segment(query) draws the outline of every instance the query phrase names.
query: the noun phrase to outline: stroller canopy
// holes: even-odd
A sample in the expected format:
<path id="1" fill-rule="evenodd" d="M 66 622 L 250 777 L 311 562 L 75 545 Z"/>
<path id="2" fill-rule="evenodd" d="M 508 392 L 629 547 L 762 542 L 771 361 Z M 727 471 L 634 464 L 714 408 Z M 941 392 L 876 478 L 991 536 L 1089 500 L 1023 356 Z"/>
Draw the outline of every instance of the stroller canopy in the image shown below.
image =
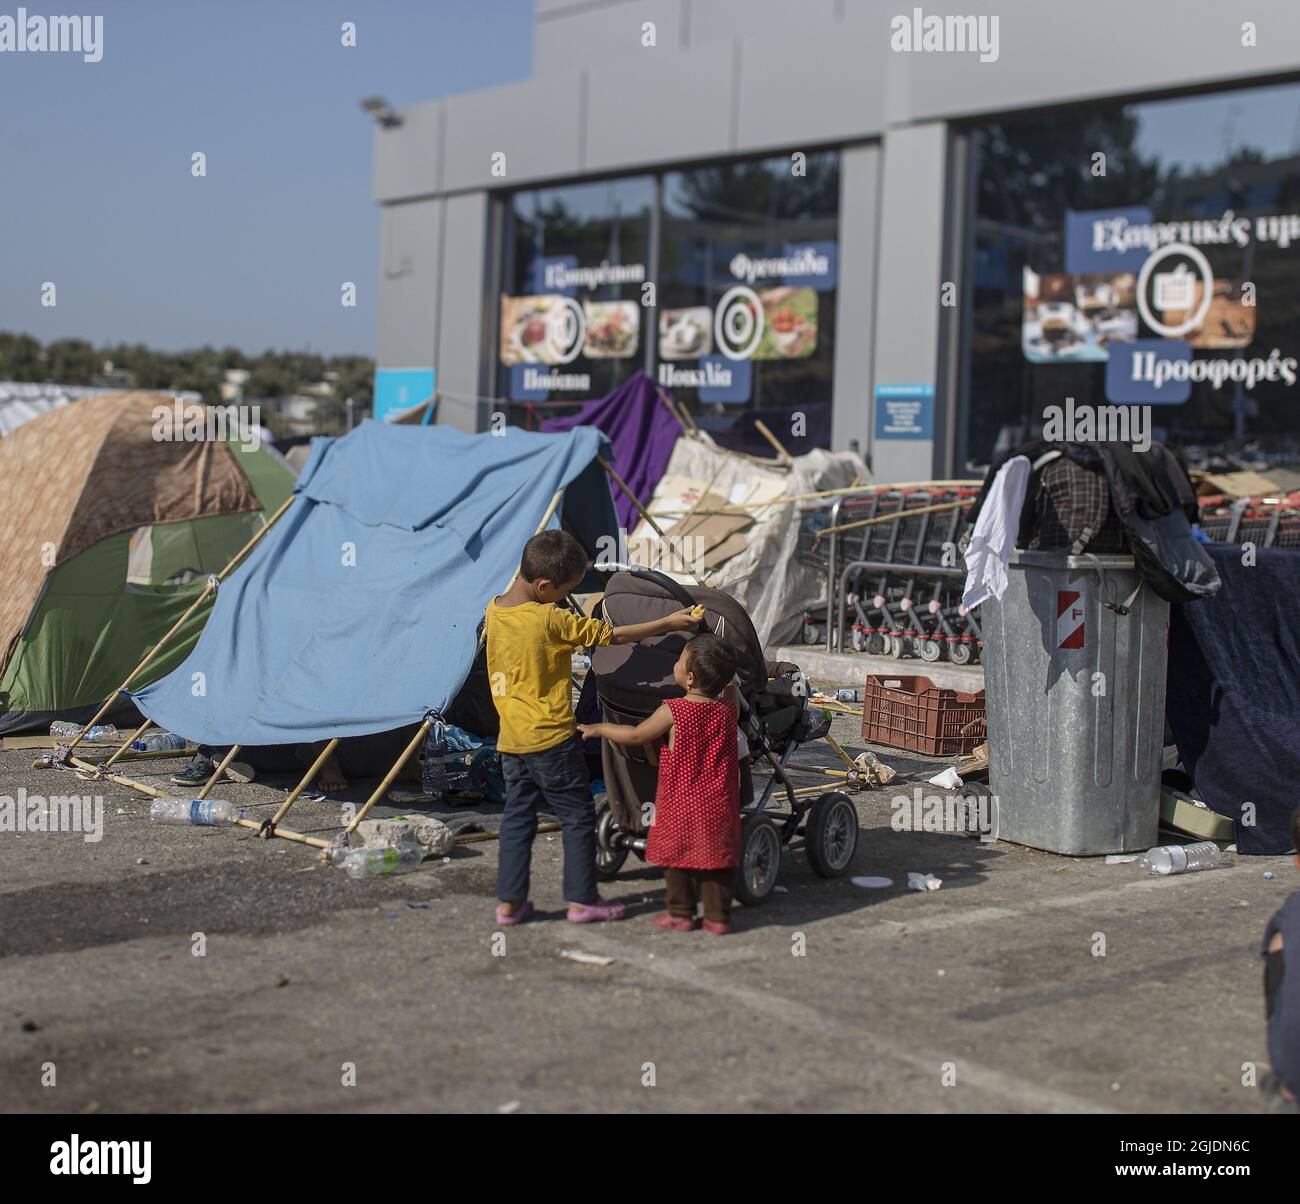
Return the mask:
<path id="1" fill-rule="evenodd" d="M 510 429 L 501 435 L 469 435 L 448 427 L 403 427 L 368 421 L 340 439 L 315 439 L 290 509 L 222 588 L 204 632 L 189 658 L 173 674 L 131 695 L 143 713 L 160 725 L 201 743 L 257 745 L 304 742 L 387 731 L 418 720 L 427 708 L 446 709 L 467 677 L 477 646 L 477 628 L 488 599 L 504 589 L 556 491 L 567 490 L 559 518 L 591 551 L 617 528 L 608 481 L 596 460 L 608 443 L 591 427 L 553 436 Z"/>
<path id="2" fill-rule="evenodd" d="M 703 605 L 707 609 L 699 628 L 716 634 L 736 649 L 742 690 L 748 696 L 760 690 L 767 684 L 767 670 L 760 642 L 746 609 L 727 593 L 707 587 L 681 584 L 661 573 L 641 570 L 619 573 L 609 580 L 603 603 L 607 620 L 615 626 L 651 621 L 691 605 Z M 671 633 L 649 641 L 592 649 L 592 662 L 601 698 L 617 711 L 628 714 L 648 714 L 665 699 L 683 694 L 673 678 L 673 666 L 691 633 Z"/>

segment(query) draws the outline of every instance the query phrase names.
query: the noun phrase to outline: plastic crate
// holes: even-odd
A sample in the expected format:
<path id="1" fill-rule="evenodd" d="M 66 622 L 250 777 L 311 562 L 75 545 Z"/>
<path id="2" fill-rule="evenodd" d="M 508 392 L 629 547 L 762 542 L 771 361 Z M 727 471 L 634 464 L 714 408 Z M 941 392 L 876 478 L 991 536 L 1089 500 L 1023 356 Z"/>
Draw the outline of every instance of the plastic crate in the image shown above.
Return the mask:
<path id="1" fill-rule="evenodd" d="M 868 675 L 864 695 L 862 733 L 865 741 L 933 756 L 959 756 L 968 753 L 986 739 L 984 691 L 967 694 L 935 686 L 930 678 L 923 676 L 884 676 Z"/>

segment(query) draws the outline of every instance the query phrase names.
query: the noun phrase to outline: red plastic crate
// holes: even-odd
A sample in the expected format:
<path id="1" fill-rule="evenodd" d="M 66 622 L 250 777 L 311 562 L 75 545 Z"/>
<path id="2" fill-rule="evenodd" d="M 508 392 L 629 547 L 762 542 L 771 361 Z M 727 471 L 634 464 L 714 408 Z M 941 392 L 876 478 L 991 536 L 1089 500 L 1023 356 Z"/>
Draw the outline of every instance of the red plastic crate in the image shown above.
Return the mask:
<path id="1" fill-rule="evenodd" d="M 862 734 L 865 741 L 934 756 L 958 756 L 966 754 L 986 739 L 984 691 L 968 694 L 938 687 L 926 676 L 889 676 L 869 675 L 865 682 Z"/>

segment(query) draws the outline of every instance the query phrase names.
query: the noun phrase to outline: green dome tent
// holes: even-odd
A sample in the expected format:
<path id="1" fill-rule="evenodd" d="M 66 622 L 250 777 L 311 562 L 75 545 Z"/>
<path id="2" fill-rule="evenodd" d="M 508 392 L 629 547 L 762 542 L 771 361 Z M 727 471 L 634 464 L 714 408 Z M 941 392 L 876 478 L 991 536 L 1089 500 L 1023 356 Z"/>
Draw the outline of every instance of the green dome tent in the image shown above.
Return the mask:
<path id="1" fill-rule="evenodd" d="M 210 574 L 219 573 L 291 493 L 294 477 L 273 453 L 239 442 L 240 431 L 223 431 L 225 415 L 156 394 L 130 392 L 87 398 L 34 419 L 0 442 L 0 733 L 40 727 L 57 718 L 85 720 L 109 697 L 203 590 Z M 210 607 L 198 608 L 133 684 L 139 685 L 162 677 L 184 659 L 200 632 Z M 173 423 L 159 419 L 180 405 L 190 438 L 171 438 Z"/>

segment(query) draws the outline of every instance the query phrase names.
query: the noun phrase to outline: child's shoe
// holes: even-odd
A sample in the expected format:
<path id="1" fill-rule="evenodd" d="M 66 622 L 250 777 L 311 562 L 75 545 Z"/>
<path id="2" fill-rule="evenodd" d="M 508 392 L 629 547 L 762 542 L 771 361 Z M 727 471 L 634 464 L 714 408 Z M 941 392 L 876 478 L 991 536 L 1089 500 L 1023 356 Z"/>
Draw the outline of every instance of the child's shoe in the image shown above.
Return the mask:
<path id="1" fill-rule="evenodd" d="M 521 923 L 531 916 L 534 910 L 532 902 L 525 900 L 517 906 L 513 912 L 509 914 L 504 913 L 502 909 L 503 905 L 499 903 L 496 909 L 496 921 L 499 926 L 513 926 Z"/>
<path id="2" fill-rule="evenodd" d="M 732 928 L 729 922 L 722 922 L 705 919 L 703 922 L 704 929 L 711 934 L 716 935 L 723 935 L 731 933 Z"/>
<path id="3" fill-rule="evenodd" d="M 624 918 L 625 908 L 622 903 L 598 899 L 594 904 L 569 903 L 567 918 L 570 922 L 581 923 L 618 920 Z"/>
<path id="4" fill-rule="evenodd" d="M 665 911 L 653 917 L 652 921 L 653 927 L 663 930 L 682 932 L 694 931 L 698 926 L 699 921 L 687 917 L 675 916 Z"/>

